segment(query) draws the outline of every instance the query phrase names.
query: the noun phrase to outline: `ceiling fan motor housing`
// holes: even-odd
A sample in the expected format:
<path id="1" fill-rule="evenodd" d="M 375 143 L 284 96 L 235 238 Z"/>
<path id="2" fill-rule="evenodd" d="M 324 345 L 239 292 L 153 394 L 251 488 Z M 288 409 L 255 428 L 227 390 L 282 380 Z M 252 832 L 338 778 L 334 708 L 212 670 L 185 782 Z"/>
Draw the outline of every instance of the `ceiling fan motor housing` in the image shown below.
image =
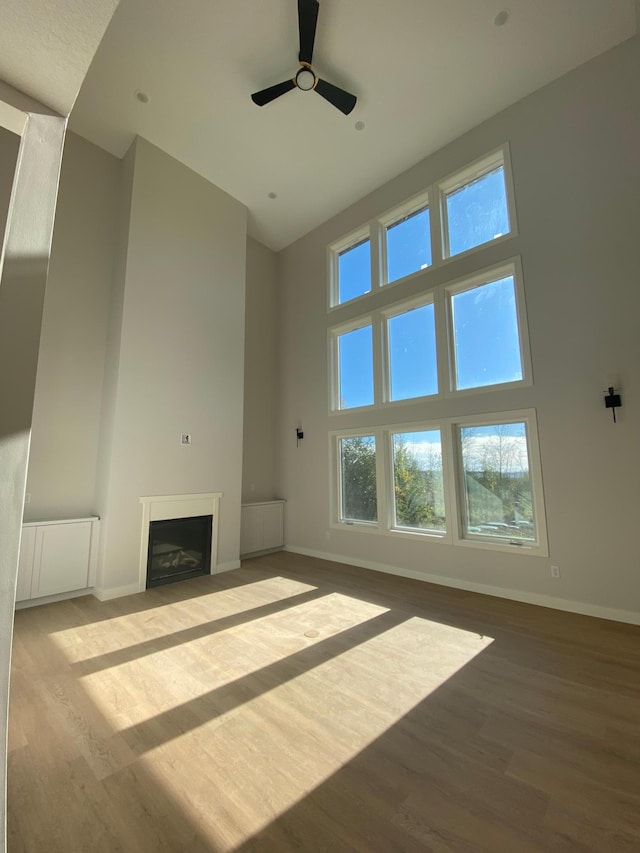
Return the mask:
<path id="1" fill-rule="evenodd" d="M 297 73 L 295 78 L 296 86 L 303 91 L 310 91 L 316 86 L 317 79 L 310 65 L 306 63 L 302 63 L 302 66 Z"/>

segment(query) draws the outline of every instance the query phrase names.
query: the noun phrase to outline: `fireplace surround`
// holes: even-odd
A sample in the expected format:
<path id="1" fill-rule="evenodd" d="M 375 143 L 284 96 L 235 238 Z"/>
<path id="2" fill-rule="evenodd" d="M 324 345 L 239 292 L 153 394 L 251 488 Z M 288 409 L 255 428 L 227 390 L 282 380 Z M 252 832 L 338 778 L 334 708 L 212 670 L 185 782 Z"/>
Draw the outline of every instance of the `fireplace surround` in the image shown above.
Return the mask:
<path id="1" fill-rule="evenodd" d="M 211 530 L 208 569 L 207 573 L 215 573 L 217 565 L 217 553 L 219 506 L 222 492 L 199 494 L 146 496 L 140 498 L 142 509 L 142 521 L 139 575 L 139 591 L 144 591 L 147 587 L 147 569 L 149 561 L 150 530 L 152 522 L 163 521 L 177 521 L 181 519 L 190 519 L 205 516 L 211 516 Z M 177 555 L 175 553 L 171 559 L 175 560 Z M 189 551 L 194 549 L 187 548 L 183 550 Z M 198 574 L 205 573 L 199 570 Z"/>

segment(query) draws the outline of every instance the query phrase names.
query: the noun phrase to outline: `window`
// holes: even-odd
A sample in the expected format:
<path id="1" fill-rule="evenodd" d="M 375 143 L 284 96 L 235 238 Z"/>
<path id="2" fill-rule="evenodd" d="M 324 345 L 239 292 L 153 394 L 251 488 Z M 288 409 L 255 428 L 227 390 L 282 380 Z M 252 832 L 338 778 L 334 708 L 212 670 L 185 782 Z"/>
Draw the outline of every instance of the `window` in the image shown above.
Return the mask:
<path id="1" fill-rule="evenodd" d="M 446 532 L 441 438 L 439 429 L 428 431 L 400 432 L 391 432 L 393 466 L 394 500 L 394 527 L 435 532 Z"/>
<path id="2" fill-rule="evenodd" d="M 362 228 L 339 241 L 331 247 L 329 253 L 331 290 L 329 303 L 333 306 L 338 306 L 350 302 L 371 292 L 372 286 L 371 251 L 371 242 L 369 228 Z"/>
<path id="3" fill-rule="evenodd" d="M 516 234 L 515 211 L 508 150 L 506 145 L 441 181 L 331 245 L 328 252 L 330 273 L 329 308 L 336 309 L 356 299 L 368 298 L 385 287 L 428 272 L 465 253 Z M 438 203 L 430 203 L 430 199 L 437 199 Z"/>
<path id="4" fill-rule="evenodd" d="M 382 283 L 392 283 L 411 274 L 429 267 L 432 263 L 431 236 L 431 221 L 427 195 L 423 194 L 381 218 L 380 222 L 384 229 L 383 244 L 386 261 L 385 277 Z"/>
<path id="5" fill-rule="evenodd" d="M 436 346 L 435 313 L 434 303 L 432 301 L 415 307 L 395 309 L 386 315 L 386 329 L 388 361 L 388 400 L 395 401 L 438 394 L 438 384 Z"/>
<path id="6" fill-rule="evenodd" d="M 382 407 L 410 400 L 416 401 L 438 396 L 451 396 L 495 388 L 531 384 L 531 371 L 520 262 L 516 259 L 453 283 L 442 285 L 414 299 L 395 302 L 364 317 L 331 329 L 333 361 L 337 366 L 332 375 L 330 410 L 336 412 L 366 406 Z"/>
<path id="7" fill-rule="evenodd" d="M 331 476 L 330 524 L 342 529 L 464 547 L 495 549 L 540 556 L 548 554 L 535 411 L 531 409 L 486 414 L 488 400 L 497 400 L 504 391 L 533 385 L 521 263 L 517 256 L 489 267 L 482 263 L 484 248 L 517 234 L 508 149 L 505 145 L 400 204 L 328 247 L 330 266 L 329 313 L 338 312 L 338 321 L 328 324 L 330 414 L 341 427 L 330 432 Z M 445 274 L 465 254 L 463 278 Z M 384 411 L 396 413 L 396 421 L 382 425 Z M 355 301 L 368 307 L 356 317 Z"/>
<path id="8" fill-rule="evenodd" d="M 378 426 L 366 432 L 331 433 L 331 453 L 337 474 L 332 487 L 332 525 L 382 535 L 406 537 L 426 541 L 430 539 L 458 546 L 504 550 L 539 556 L 548 555 L 542 497 L 542 476 L 537 444 L 536 419 L 534 410 L 519 410 L 515 412 L 441 419 L 437 424 L 432 422 Z"/>
<path id="9" fill-rule="evenodd" d="M 340 520 L 345 523 L 361 522 L 370 523 L 377 521 L 376 441 L 374 435 L 356 435 L 338 438 L 340 509 Z"/>
<path id="10" fill-rule="evenodd" d="M 511 230 L 504 160 L 504 152 L 501 150 L 440 184 L 441 212 L 443 223 L 444 257 L 452 257 L 509 234 Z"/>
<path id="11" fill-rule="evenodd" d="M 359 326 L 342 331 L 338 330 L 333 333 L 337 370 L 334 380 L 333 409 L 340 410 L 372 405 L 374 401 L 373 368 L 373 344 L 371 323 L 364 320 Z"/>
<path id="12" fill-rule="evenodd" d="M 369 292 L 371 288 L 370 241 L 367 239 L 346 250 L 340 254 L 338 262 L 339 302 L 344 303 Z"/>
<path id="13" fill-rule="evenodd" d="M 534 478 L 533 471 L 538 469 L 537 459 L 532 459 L 530 432 L 535 428 L 531 416 L 520 420 L 471 423 L 456 426 L 457 440 L 460 462 L 460 477 L 462 538 L 467 540 L 500 542 L 505 541 L 512 545 L 540 545 L 541 533 L 539 520 L 542 516 L 537 507 L 535 479 L 540 490 L 539 474 Z"/>
<path id="14" fill-rule="evenodd" d="M 465 282 L 448 287 L 450 326 L 451 360 L 453 366 L 451 390 L 464 390 L 523 381 L 524 377 L 521 348 L 520 315 L 516 291 L 515 268 L 506 268 L 496 273 L 483 274 Z"/>

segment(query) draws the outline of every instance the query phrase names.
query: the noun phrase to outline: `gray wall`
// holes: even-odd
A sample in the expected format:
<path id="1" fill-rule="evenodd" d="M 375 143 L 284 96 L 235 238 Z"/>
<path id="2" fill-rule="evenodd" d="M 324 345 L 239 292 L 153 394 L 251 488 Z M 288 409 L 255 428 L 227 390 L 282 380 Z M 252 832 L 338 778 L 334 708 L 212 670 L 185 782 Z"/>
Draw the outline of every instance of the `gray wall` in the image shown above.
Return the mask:
<path id="1" fill-rule="evenodd" d="M 511 107 L 386 184 L 281 253 L 281 420 L 288 428 L 281 432 L 280 492 L 288 501 L 288 544 L 295 549 L 470 587 L 475 585 L 513 597 L 640 620 L 640 578 L 635 533 L 640 512 L 640 455 L 637 448 L 640 405 L 639 269 L 640 175 L 637 162 L 640 149 L 640 40 L 636 37 Z M 415 421 L 471 411 L 469 399 L 400 407 L 372 415 L 327 415 L 327 374 L 326 245 L 506 141 L 510 143 L 520 235 L 471 259 L 474 265 L 486 266 L 513 255 L 522 256 L 535 387 L 487 393 L 482 402 L 484 412 L 536 407 L 538 416 L 550 551 L 550 559 L 329 529 L 329 484 L 328 431 L 340 427 Z M 470 271 L 470 259 L 461 258 L 432 273 L 434 283 L 457 278 Z M 616 426 L 603 404 L 603 392 L 610 384 L 621 388 L 623 403 Z M 301 417 L 306 439 L 299 450 L 287 429 Z M 560 565 L 562 578 L 551 580 L 549 563 Z"/>
<path id="2" fill-rule="evenodd" d="M 105 522 L 101 527 L 102 550 L 98 582 L 102 595 L 109 596 L 137 589 L 141 526 L 140 496 L 223 491 L 220 509 L 218 563 L 227 569 L 238 565 L 242 456 L 246 226 L 246 207 L 144 140 L 138 139 L 127 163 L 124 193 L 131 198 L 124 244 L 119 250 L 114 296 L 115 321 L 109 333 L 109 365 L 104 413 L 106 447 L 101 453 L 98 509 Z M 180 445 L 180 433 L 192 433 L 194 443 L 188 449 Z"/>
<path id="3" fill-rule="evenodd" d="M 6 537 L 15 538 L 14 512 L 10 506 L 4 506 L 4 489 L 0 488 L 1 510 L 3 514 L 2 525 L 3 540 L 2 559 L 0 559 L 0 851 L 4 851 L 6 842 L 6 735 L 10 660 L 12 639 L 13 621 L 12 614 L 15 597 L 15 549 L 13 540 L 7 547 Z M 6 223 L 18 152 L 20 145 L 20 137 L 0 127 L 0 240 L 4 237 Z M 6 442 L 11 442 L 11 437 L 2 430 L 0 434 L 0 448 Z"/>
<path id="4" fill-rule="evenodd" d="M 12 187 L 15 168 L 20 142 L 20 137 L 0 126 L 0 237 L 4 236 L 7 215 Z"/>
<path id="5" fill-rule="evenodd" d="M 276 497 L 278 406 L 278 318 L 277 257 L 275 253 L 250 237 L 247 242 L 247 270 L 245 324 L 244 421 L 242 495 L 243 502 L 266 500 Z"/>
<path id="6" fill-rule="evenodd" d="M 10 208 L 4 236 L 2 263 L 0 270 L 0 399 L 5 403 L 0 408 L 0 568 L 0 850 L 5 850 L 6 756 L 6 732 L 11 641 L 19 553 L 36 378 L 38 350 L 44 305 L 44 300 L 66 123 L 61 117 L 30 113 L 25 123 L 15 169 Z M 5 159 L 5 168 L 11 168 Z"/>
<path id="7" fill-rule="evenodd" d="M 95 489 L 97 456 L 110 295 L 117 223 L 121 161 L 71 132 L 66 139 L 47 288 L 39 354 L 27 488 L 32 500 L 25 508 L 25 521 L 90 515 L 96 511 Z"/>

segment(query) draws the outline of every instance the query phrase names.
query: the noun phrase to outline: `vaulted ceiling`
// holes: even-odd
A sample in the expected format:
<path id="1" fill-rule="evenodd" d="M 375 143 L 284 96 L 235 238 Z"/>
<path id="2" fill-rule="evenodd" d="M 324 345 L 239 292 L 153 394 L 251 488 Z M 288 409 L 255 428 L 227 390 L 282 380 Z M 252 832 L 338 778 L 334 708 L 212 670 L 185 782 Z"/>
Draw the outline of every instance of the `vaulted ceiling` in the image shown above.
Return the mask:
<path id="1" fill-rule="evenodd" d="M 320 0 L 314 62 L 317 74 L 359 96 L 355 110 L 346 117 L 315 93 L 293 90 L 264 108 L 253 105 L 250 93 L 294 76 L 298 68 L 297 0 L 121 0 L 87 74 L 71 116 L 72 129 L 120 157 L 138 133 L 248 205 L 250 234 L 278 250 L 354 201 L 498 111 L 636 33 L 636 0 L 355 0 Z M 73 87 L 81 81 L 95 39 L 116 5 L 116 0 L 5 0 L 0 38 L 0 77 L 60 110 L 71 107 Z"/>

